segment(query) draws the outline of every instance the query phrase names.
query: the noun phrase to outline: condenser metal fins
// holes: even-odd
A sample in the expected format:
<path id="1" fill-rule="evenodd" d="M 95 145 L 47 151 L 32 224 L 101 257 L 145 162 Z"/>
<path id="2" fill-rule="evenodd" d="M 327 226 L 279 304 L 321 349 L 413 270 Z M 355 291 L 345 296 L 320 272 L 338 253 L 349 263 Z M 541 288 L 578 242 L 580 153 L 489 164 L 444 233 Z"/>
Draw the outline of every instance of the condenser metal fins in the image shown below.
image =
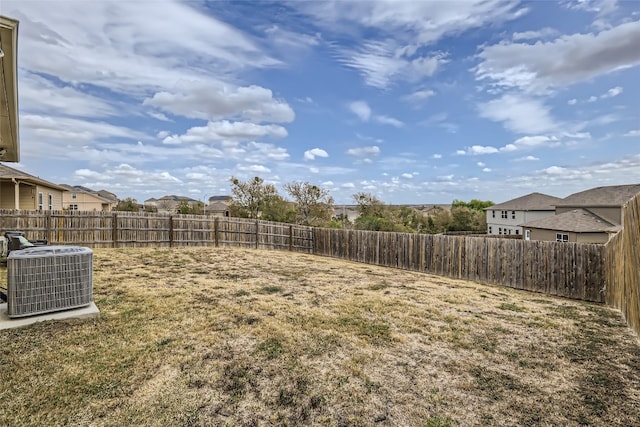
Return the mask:
<path id="1" fill-rule="evenodd" d="M 90 248 L 69 246 L 43 246 L 29 248 L 17 251 L 12 251 L 7 258 L 7 313 L 10 318 L 23 317 L 87 306 L 92 303 L 93 279 L 93 253 Z"/>

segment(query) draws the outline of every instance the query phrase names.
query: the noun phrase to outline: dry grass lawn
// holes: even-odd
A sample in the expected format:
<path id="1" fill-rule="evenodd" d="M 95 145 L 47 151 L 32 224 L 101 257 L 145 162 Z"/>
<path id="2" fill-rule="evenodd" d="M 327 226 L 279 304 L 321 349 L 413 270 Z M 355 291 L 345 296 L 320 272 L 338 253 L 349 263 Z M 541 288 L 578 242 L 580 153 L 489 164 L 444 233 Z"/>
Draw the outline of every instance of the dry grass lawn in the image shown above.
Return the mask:
<path id="1" fill-rule="evenodd" d="M 197 248 L 189 249 L 97 249 L 94 253 L 94 299 L 102 313 L 98 319 L 40 323 L 23 329 L 0 331 L 0 425 L 13 426 L 308 426 L 632 426 L 640 424 L 640 343 L 617 311 L 602 306 L 427 275 L 286 252 L 231 249 Z"/>

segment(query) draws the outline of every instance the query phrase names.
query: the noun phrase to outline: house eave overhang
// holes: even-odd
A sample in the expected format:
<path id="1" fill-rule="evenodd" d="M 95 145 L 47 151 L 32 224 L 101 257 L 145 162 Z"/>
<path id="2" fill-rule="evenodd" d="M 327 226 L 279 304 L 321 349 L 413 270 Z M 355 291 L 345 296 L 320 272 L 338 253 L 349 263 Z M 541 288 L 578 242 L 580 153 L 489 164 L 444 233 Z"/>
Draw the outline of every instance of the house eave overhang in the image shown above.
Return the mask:
<path id="1" fill-rule="evenodd" d="M 17 57 L 18 21 L 4 16 L 0 16 L 0 46 L 3 54 L 0 58 L 0 161 L 11 162 L 18 162 L 20 158 L 19 142 L 18 109 Z"/>

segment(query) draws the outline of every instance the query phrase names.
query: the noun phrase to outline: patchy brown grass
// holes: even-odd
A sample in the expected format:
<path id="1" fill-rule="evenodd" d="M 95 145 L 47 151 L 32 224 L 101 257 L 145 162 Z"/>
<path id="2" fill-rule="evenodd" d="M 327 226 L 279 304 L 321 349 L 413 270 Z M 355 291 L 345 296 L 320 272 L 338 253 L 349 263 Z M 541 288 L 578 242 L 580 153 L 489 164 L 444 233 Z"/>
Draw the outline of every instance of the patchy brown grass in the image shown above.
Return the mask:
<path id="1" fill-rule="evenodd" d="M 156 249 L 94 250 L 94 297 L 102 314 L 98 319 L 45 322 L 21 329 L 0 331 L 0 425 L 22 426 L 65 425 L 121 426 L 126 425 L 238 426 L 299 425 L 358 426 L 500 426 L 579 425 L 632 426 L 640 421 L 640 343 L 617 312 L 607 307 L 421 274 L 284 252 L 196 248 L 192 249 Z"/>

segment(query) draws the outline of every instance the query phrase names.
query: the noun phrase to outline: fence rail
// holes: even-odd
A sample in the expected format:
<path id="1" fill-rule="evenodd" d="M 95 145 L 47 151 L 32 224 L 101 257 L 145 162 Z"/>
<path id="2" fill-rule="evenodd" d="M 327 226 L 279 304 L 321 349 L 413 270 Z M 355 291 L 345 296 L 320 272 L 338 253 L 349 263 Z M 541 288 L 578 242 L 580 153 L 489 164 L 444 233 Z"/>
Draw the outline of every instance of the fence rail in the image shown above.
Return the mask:
<path id="1" fill-rule="evenodd" d="M 93 247 L 173 247 L 196 246 L 245 247 L 264 249 L 279 249 L 306 253 L 493 284 L 587 301 L 602 302 L 621 310 L 631 328 L 640 334 L 640 194 L 623 206 L 622 216 L 624 228 L 605 245 L 578 244 L 460 236 L 427 235 L 319 228 L 238 218 L 218 218 L 189 215 L 161 215 L 148 213 L 0 210 L 0 231 L 23 230 L 30 239 L 45 239 L 54 244 L 83 245 Z"/>

